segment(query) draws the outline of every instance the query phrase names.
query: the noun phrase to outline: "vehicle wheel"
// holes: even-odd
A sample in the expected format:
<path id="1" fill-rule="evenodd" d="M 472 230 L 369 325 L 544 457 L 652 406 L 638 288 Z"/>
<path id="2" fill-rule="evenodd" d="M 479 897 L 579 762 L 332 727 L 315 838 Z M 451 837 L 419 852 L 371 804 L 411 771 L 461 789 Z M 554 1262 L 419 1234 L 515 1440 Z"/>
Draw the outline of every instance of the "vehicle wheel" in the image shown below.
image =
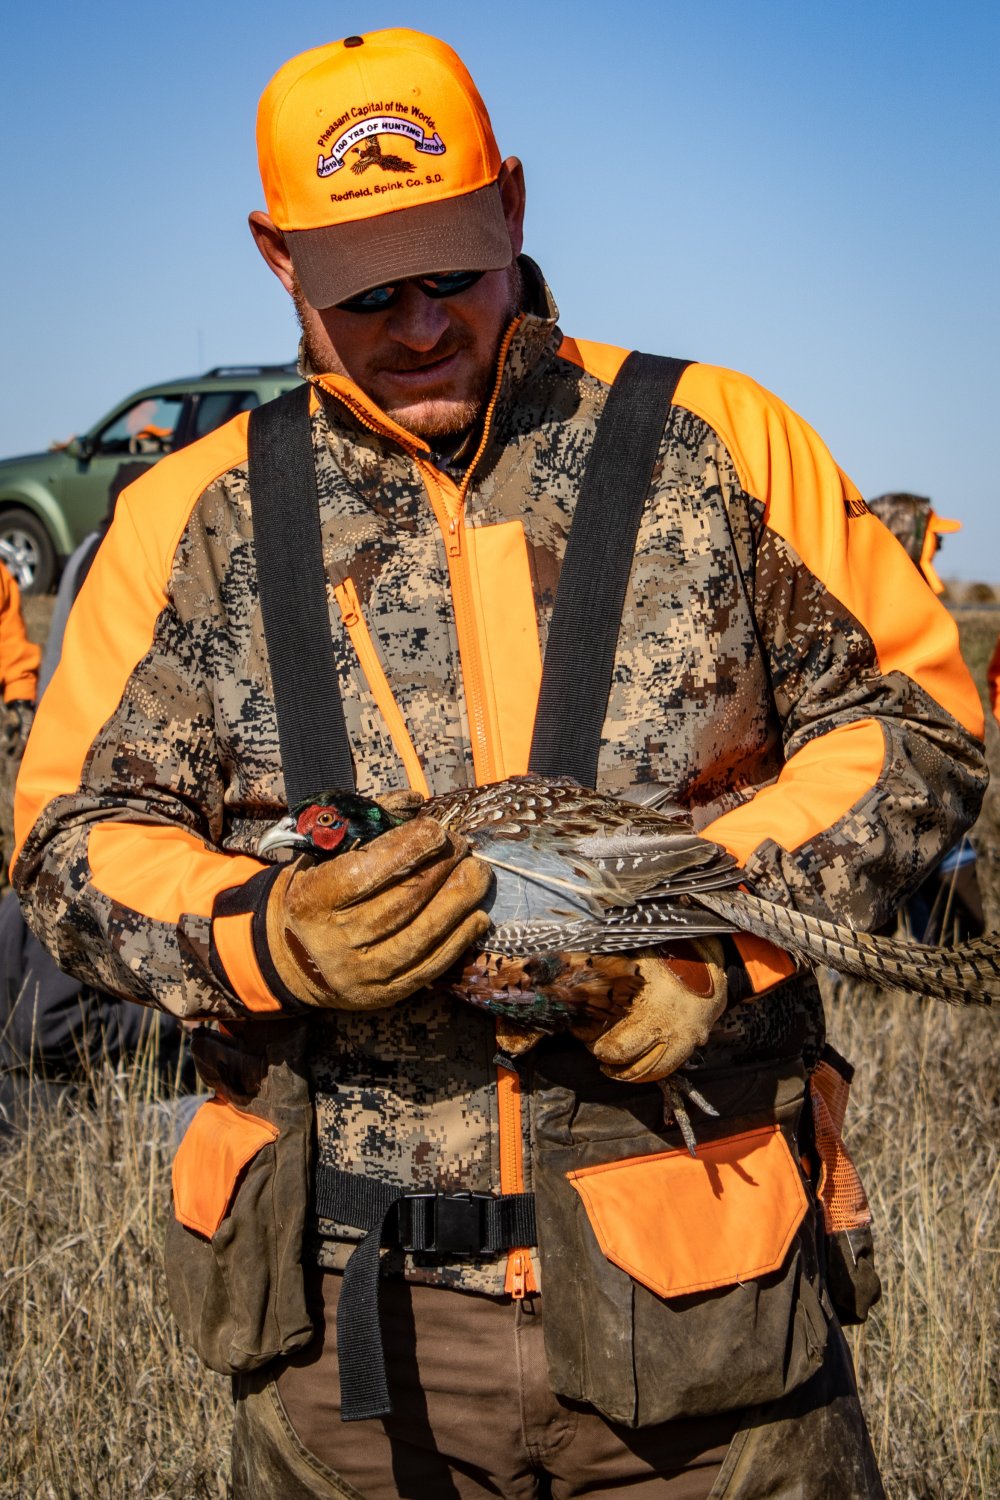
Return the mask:
<path id="1" fill-rule="evenodd" d="M 55 550 L 44 523 L 30 511 L 19 507 L 0 512 L 0 559 L 14 576 L 24 594 L 44 594 L 50 590 L 55 580 L 56 568 Z"/>

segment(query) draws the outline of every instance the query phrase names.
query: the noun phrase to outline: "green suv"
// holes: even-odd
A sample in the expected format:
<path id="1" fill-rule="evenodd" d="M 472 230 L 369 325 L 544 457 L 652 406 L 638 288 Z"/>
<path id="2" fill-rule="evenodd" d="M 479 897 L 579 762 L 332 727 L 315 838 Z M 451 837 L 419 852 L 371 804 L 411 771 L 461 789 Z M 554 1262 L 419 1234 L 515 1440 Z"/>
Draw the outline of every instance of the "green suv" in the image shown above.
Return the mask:
<path id="1" fill-rule="evenodd" d="M 83 434 L 40 454 L 0 460 L 0 560 L 6 563 L 25 593 L 45 593 L 52 587 L 67 557 L 104 516 L 109 504 L 109 487 L 116 477 L 134 479 L 139 469 L 207 434 L 239 413 L 254 408 L 300 383 L 295 367 L 290 365 L 218 367 L 199 377 L 156 384 L 132 394 Z"/>

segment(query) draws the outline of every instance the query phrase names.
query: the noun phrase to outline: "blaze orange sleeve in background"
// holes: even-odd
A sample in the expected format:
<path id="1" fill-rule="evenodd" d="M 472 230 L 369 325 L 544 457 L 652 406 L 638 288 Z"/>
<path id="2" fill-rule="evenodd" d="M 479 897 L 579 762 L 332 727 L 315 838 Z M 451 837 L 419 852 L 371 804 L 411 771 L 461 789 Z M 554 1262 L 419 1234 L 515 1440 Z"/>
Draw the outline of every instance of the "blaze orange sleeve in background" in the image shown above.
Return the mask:
<path id="1" fill-rule="evenodd" d="M 42 649 L 27 638 L 22 612 L 18 584 L 7 568 L 0 562 L 0 684 L 5 704 L 20 700 L 35 701 L 38 673 Z"/>

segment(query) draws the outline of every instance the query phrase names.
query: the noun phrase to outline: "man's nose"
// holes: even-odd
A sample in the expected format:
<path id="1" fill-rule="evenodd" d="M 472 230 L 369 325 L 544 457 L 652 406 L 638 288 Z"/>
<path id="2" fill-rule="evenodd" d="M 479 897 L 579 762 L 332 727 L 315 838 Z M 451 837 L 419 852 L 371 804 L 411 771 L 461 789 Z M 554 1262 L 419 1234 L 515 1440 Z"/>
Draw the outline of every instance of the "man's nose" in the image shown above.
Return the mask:
<path id="1" fill-rule="evenodd" d="M 387 326 L 388 336 L 414 350 L 427 352 L 437 344 L 447 329 L 449 321 L 447 310 L 442 301 L 429 298 L 420 291 L 419 287 L 410 282 L 402 286 L 399 300 L 392 310 Z"/>

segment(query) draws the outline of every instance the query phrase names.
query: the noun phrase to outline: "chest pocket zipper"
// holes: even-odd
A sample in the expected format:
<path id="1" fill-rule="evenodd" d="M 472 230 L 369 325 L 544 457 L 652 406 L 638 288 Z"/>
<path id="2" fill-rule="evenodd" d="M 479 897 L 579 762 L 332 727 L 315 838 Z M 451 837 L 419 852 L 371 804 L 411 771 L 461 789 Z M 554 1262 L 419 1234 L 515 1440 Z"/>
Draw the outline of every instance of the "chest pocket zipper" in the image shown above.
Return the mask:
<path id="1" fill-rule="evenodd" d="M 396 752 L 403 764 L 410 787 L 425 796 L 429 796 L 428 784 L 401 710 L 392 693 L 361 610 L 360 601 L 353 580 L 349 577 L 335 587 L 335 595 L 342 614 L 343 622 L 356 653 L 362 672 L 378 708 L 384 719 Z"/>

